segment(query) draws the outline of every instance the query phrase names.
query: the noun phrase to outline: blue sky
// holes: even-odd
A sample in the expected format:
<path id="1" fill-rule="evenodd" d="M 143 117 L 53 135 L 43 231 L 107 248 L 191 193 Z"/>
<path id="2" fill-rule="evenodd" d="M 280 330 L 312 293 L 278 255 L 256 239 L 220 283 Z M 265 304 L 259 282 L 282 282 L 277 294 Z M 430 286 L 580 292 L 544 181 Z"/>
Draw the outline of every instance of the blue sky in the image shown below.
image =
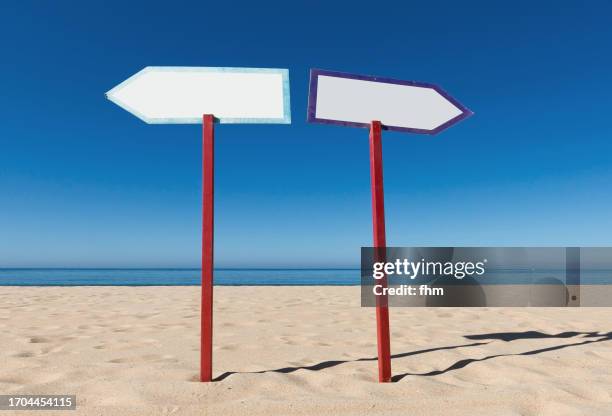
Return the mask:
<path id="1" fill-rule="evenodd" d="M 357 266 L 360 246 L 371 245 L 371 217 L 367 130 L 306 124 L 308 70 L 312 67 L 437 83 L 475 112 L 473 117 L 435 137 L 385 132 L 383 139 L 388 244 L 397 246 L 450 245 L 610 245 L 612 225 L 612 70 L 612 27 L 609 23 L 612 7 L 609 2 L 493 2 L 489 1 L 368 3 L 315 1 L 305 2 L 43 2 L 11 1 L 0 5 L 1 72 L 0 123 L 0 267 L 95 266 L 113 267 L 198 266 L 200 246 L 201 132 L 199 126 L 147 125 L 105 99 L 104 92 L 145 66 L 233 66 L 290 68 L 293 125 L 219 125 L 216 131 L 216 265 L 228 267 Z"/>

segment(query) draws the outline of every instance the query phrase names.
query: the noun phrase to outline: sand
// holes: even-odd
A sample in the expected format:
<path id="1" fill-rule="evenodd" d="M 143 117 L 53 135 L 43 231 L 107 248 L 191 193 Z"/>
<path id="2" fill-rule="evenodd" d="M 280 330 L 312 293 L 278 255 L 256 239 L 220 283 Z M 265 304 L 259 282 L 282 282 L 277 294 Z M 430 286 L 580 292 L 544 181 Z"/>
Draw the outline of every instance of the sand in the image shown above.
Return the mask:
<path id="1" fill-rule="evenodd" d="M 377 374 L 374 309 L 360 307 L 359 287 L 215 287 L 215 324 L 214 375 L 219 381 L 205 384 L 197 382 L 199 359 L 199 287 L 52 287 L 46 288 L 0 287 L 0 394 L 77 394 L 77 412 L 47 412 L 43 414 L 135 415 L 455 415 L 612 415 L 612 308 L 392 308 L 391 317 L 394 383 L 377 384 Z"/>

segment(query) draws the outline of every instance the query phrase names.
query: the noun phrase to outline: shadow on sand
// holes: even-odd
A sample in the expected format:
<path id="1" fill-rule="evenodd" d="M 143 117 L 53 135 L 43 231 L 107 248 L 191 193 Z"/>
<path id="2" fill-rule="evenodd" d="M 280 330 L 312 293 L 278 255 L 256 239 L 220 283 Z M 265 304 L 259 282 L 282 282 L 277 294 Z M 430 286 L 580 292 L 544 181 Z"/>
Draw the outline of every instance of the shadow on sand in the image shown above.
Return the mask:
<path id="1" fill-rule="evenodd" d="M 425 373 L 406 373 L 393 376 L 392 381 L 396 382 L 409 375 L 418 376 L 434 376 L 443 374 L 451 371 L 460 369 L 476 362 L 486 361 L 495 358 L 513 356 L 523 356 L 534 355 L 546 352 L 564 349 L 571 347 L 612 340 L 612 332 L 605 333 L 593 332 L 565 332 L 557 334 L 547 334 L 536 331 L 526 331 L 524 332 L 517 332 L 497 333 L 474 335 L 465 336 L 465 338 L 476 340 L 501 340 L 507 342 L 522 339 L 566 338 L 571 338 L 581 336 L 581 339 L 588 338 L 586 340 L 569 344 L 564 344 L 512 354 L 500 354 L 492 355 L 477 359 L 463 359 L 442 370 L 436 370 Z"/>
<path id="2" fill-rule="evenodd" d="M 557 334 L 548 334 L 536 331 L 526 331 L 524 332 L 511 332 L 468 335 L 463 337 L 472 340 L 479 340 L 484 342 L 479 342 L 419 350 L 392 355 L 391 359 L 396 359 L 431 352 L 484 345 L 497 340 L 508 342 L 523 339 L 547 339 L 551 338 L 564 339 L 578 337 L 583 341 L 568 344 L 564 344 L 518 353 L 492 355 L 477 359 L 463 359 L 442 370 L 435 370 L 424 373 L 404 373 L 393 376 L 392 381 L 396 382 L 407 376 L 435 376 L 463 368 L 473 363 L 489 360 L 495 358 L 511 356 L 523 356 L 534 355 L 545 352 L 563 349 L 571 347 L 612 340 L 612 332 L 605 333 L 595 332 L 564 332 Z M 300 370 L 318 371 L 337 366 L 343 364 L 353 362 L 376 361 L 378 357 L 370 357 L 351 360 L 337 360 L 325 361 L 307 366 L 286 367 L 277 369 L 248 372 L 226 372 L 216 377 L 212 381 L 221 381 L 234 374 L 290 373 Z"/>
<path id="3" fill-rule="evenodd" d="M 248 372 L 226 372 L 213 379 L 212 381 L 220 381 L 234 374 L 251 374 L 276 373 L 291 373 L 300 370 L 318 371 L 347 363 L 353 362 L 376 361 L 378 357 L 370 357 L 366 358 L 360 358 L 352 360 L 337 360 L 325 361 L 312 365 L 307 366 L 287 367 L 277 369 Z M 475 342 L 475 343 L 433 348 L 414 351 L 391 355 L 391 359 L 406 357 L 430 352 L 482 345 L 489 343 L 490 342 Z"/>

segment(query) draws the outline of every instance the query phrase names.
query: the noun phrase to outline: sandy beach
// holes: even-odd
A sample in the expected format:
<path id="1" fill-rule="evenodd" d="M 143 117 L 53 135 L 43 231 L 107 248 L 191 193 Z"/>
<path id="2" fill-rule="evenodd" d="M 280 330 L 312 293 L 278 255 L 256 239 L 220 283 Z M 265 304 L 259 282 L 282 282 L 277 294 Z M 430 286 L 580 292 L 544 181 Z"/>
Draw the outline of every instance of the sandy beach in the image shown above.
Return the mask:
<path id="1" fill-rule="evenodd" d="M 612 310 L 607 308 L 392 308 L 391 313 L 393 383 L 378 385 L 374 309 L 360 307 L 359 287 L 216 287 L 215 292 L 215 314 L 214 383 L 197 383 L 199 359 L 199 287 L 0 287 L 0 394 L 77 394 L 77 412 L 48 412 L 44 414 L 130 415 L 247 415 L 495 415 L 612 415 Z"/>

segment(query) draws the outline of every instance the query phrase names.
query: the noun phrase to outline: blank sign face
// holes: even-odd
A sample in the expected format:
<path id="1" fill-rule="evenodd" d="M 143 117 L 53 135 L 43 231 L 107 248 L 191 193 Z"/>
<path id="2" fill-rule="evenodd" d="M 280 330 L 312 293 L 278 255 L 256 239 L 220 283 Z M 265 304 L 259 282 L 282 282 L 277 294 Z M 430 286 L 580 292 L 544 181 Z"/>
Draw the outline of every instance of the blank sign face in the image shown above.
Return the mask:
<path id="1" fill-rule="evenodd" d="M 429 84 L 320 70 L 311 70 L 308 121 L 362 127 L 369 127 L 371 121 L 378 120 L 389 130 L 405 131 L 419 133 L 434 134 L 467 117 L 472 113 L 437 86 Z"/>
<path id="2" fill-rule="evenodd" d="M 202 123 L 203 114 L 211 114 L 222 123 L 290 123 L 289 78 L 287 69 L 251 68 L 169 67 L 146 67 L 105 94 L 110 100 L 148 123 L 170 123 L 191 124 Z"/>

